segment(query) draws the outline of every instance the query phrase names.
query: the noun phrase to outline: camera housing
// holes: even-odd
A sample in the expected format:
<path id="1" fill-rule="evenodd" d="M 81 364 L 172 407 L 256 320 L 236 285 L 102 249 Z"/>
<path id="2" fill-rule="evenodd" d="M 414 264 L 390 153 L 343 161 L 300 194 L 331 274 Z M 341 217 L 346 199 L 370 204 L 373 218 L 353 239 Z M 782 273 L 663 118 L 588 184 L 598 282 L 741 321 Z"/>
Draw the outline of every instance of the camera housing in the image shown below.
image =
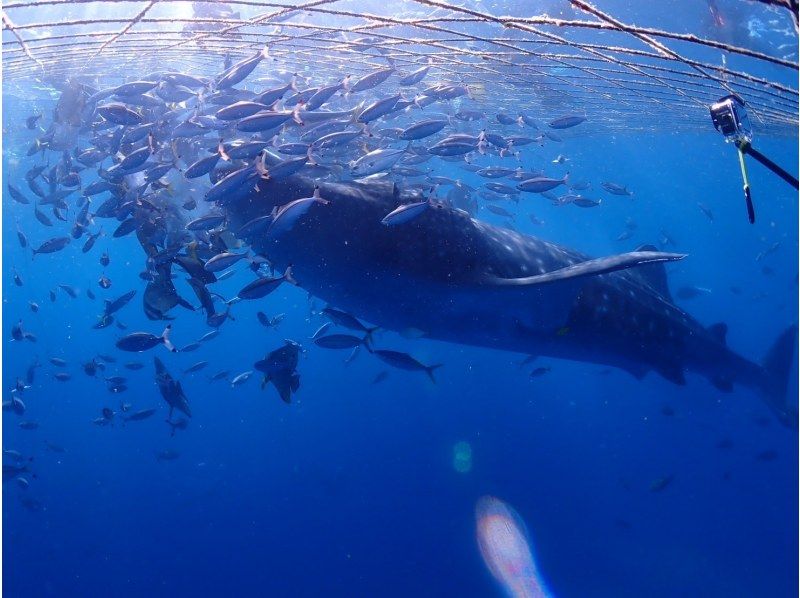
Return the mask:
<path id="1" fill-rule="evenodd" d="M 714 127 L 724 135 L 726 142 L 743 143 L 749 143 L 752 139 L 752 131 L 744 101 L 738 95 L 732 94 L 722 98 L 710 106 L 709 110 Z"/>

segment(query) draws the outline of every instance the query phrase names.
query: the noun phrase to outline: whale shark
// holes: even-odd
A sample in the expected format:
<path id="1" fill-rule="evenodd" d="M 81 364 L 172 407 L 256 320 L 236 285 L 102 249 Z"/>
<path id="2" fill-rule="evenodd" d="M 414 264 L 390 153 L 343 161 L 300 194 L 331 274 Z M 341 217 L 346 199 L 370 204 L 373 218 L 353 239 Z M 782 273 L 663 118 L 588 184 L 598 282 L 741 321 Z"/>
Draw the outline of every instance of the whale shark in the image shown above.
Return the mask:
<path id="1" fill-rule="evenodd" d="M 787 389 L 797 336 L 796 324 L 781 334 L 760 364 L 733 352 L 726 344 L 727 327 L 723 322 L 706 327 L 672 302 L 664 264 L 685 258 L 647 245 L 633 252 L 594 259 L 575 250 L 474 219 L 466 212 L 432 200 L 415 217 L 391 227 L 381 221 L 400 206 L 426 201 L 418 191 L 405 189 L 391 181 L 320 183 L 296 174 L 285 179 L 260 181 L 254 189 L 223 204 L 233 232 L 254 219 L 276 213 L 277 209 L 301 198 L 310 198 L 307 206 L 291 225 L 259 232 L 246 239 L 254 251 L 264 256 L 276 271 L 282 272 L 290 265 L 295 284 L 330 304 L 382 328 L 401 332 L 412 330 L 424 338 L 617 367 L 640 379 L 652 371 L 679 385 L 685 385 L 687 371 L 704 377 L 722 392 L 731 392 L 736 384 L 755 390 L 785 426 L 796 426 L 797 411 L 787 400 Z"/>

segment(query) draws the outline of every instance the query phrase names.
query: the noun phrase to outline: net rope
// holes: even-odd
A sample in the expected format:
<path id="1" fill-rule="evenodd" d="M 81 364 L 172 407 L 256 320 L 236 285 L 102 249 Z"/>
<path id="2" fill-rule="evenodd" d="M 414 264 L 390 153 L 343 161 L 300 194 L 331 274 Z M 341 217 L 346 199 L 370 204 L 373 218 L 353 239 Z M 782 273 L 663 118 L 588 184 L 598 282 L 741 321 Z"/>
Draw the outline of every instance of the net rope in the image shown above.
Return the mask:
<path id="1" fill-rule="evenodd" d="M 708 129 L 708 105 L 723 95 L 736 92 L 748 102 L 754 127 L 767 135 L 796 135 L 798 120 L 797 59 L 714 39 L 707 35 L 632 24 L 586 0 L 570 0 L 571 18 L 535 15 L 490 14 L 485 3 L 438 0 L 407 0 L 399 3 L 374 0 L 316 0 L 295 3 L 232 0 L 224 4 L 234 11 L 224 18 L 195 16 L 191 3 L 180 0 L 33 0 L 6 3 L 2 8 L 4 81 L 16 85 L 76 77 L 113 82 L 168 68 L 209 75 L 219 71 L 226 55 L 235 61 L 267 45 L 273 68 L 300 73 L 319 84 L 341 79 L 346 74 L 359 75 L 390 64 L 404 72 L 430 64 L 437 79 L 468 85 L 474 92 L 472 101 L 499 109 L 579 111 L 609 129 L 640 130 L 675 129 Z M 782 19 L 792 25 L 796 46 L 797 4 L 794 0 L 761 0 L 749 3 L 776 23 Z"/>

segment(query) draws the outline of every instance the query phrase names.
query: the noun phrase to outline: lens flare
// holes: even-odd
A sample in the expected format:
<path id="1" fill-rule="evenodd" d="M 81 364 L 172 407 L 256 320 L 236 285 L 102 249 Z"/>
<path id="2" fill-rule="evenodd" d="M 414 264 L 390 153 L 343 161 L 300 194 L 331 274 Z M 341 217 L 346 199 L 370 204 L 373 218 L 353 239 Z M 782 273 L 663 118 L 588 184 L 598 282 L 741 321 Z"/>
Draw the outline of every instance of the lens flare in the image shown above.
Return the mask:
<path id="1" fill-rule="evenodd" d="M 554 598 L 552 593 L 546 587 L 538 572 L 528 540 L 524 523 L 516 512 L 509 505 L 494 497 L 487 496 L 480 498 L 476 506 L 477 539 L 483 559 L 492 574 L 511 598 Z"/>
<path id="2" fill-rule="evenodd" d="M 456 471 L 460 473 L 469 473 L 472 468 L 472 450 L 470 444 L 464 441 L 460 441 L 453 446 L 453 466 Z"/>

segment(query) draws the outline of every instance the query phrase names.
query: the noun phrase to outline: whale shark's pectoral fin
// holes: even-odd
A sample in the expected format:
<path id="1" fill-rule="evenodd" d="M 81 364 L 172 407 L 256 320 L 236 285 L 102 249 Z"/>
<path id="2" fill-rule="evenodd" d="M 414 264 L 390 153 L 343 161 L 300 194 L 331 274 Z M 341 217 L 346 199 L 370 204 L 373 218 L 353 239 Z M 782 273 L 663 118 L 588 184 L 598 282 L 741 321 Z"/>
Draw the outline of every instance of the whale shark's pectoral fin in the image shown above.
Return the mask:
<path id="1" fill-rule="evenodd" d="M 492 277 L 485 280 L 487 284 L 502 286 L 524 286 L 539 285 L 569 280 L 589 276 L 599 275 L 644 265 L 684 259 L 685 254 L 681 254 L 650 251 L 637 251 L 601 258 L 593 259 L 538 275 L 518 278 L 508 278 Z"/>

